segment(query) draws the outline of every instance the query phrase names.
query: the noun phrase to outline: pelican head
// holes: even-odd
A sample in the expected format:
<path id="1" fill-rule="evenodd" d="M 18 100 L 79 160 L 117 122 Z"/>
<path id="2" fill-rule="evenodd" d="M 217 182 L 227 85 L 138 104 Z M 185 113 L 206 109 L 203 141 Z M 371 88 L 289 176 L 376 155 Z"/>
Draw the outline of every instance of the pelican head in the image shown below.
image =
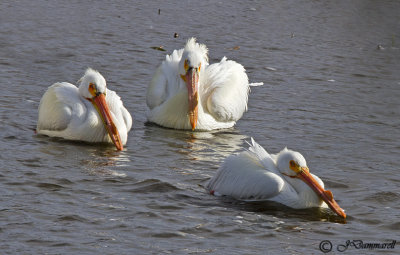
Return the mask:
<path id="1" fill-rule="evenodd" d="M 341 217 L 346 218 L 346 214 L 333 198 L 332 192 L 324 189 L 321 185 L 311 174 L 307 166 L 305 158 L 298 152 L 293 151 L 286 148 L 277 155 L 277 165 L 278 169 L 283 175 L 288 176 L 292 178 L 297 178 L 301 180 L 307 184 L 333 211 Z"/>
<path id="2" fill-rule="evenodd" d="M 106 101 L 106 92 L 107 90 L 106 86 L 106 82 L 104 78 L 98 71 L 88 68 L 85 73 L 83 77 L 78 81 L 80 83 L 79 87 L 79 91 L 80 95 L 90 101 L 98 112 L 109 135 L 113 143 L 118 150 L 122 150 L 123 147 L 118 130 L 114 123 L 112 116 Z"/>
<path id="3" fill-rule="evenodd" d="M 183 52 L 182 57 L 179 64 L 179 72 L 181 79 L 185 82 L 188 92 L 188 99 L 189 107 L 188 112 L 190 123 L 192 127 L 192 130 L 194 130 L 196 126 L 198 117 L 199 89 L 200 77 L 201 71 L 205 66 L 208 62 L 207 49 L 205 45 L 197 43 L 195 38 L 190 38 L 187 42 Z"/>

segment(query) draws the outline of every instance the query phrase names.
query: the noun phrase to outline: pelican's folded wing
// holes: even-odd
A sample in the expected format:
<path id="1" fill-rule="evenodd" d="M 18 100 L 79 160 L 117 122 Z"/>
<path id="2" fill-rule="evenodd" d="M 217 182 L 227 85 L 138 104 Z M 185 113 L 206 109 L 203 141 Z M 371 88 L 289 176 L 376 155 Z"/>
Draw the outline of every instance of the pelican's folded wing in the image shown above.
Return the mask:
<path id="1" fill-rule="evenodd" d="M 163 72 L 162 71 L 162 67 L 160 66 L 156 71 L 147 89 L 147 93 L 146 100 L 147 106 L 151 109 L 155 108 L 157 106 L 161 105 L 165 100 L 167 96 L 166 88 L 167 80 Z"/>
<path id="2" fill-rule="evenodd" d="M 236 155 L 232 155 L 227 158 L 221 166 L 216 174 L 208 183 L 206 188 L 213 194 L 217 194 L 229 196 L 239 200 L 254 201 L 267 200 L 279 194 L 284 185 L 284 181 L 278 175 L 267 170 L 264 167 L 257 157 L 252 152 L 246 151 Z"/>
<path id="3" fill-rule="evenodd" d="M 218 121 L 236 121 L 242 117 L 243 113 L 247 110 L 247 106 L 249 89 L 248 77 L 243 66 L 235 61 L 228 60 L 224 57 L 220 62 L 207 66 L 205 72 L 203 83 L 204 85 L 202 94 L 204 95 L 203 101 L 203 105 L 206 105 L 209 113 Z"/>
<path id="4" fill-rule="evenodd" d="M 123 102 L 120 97 L 116 92 L 109 89 L 107 89 L 107 93 L 106 100 L 110 110 L 114 117 L 118 118 L 113 120 L 123 122 L 126 128 L 126 133 L 127 131 L 128 133 L 132 126 L 132 117 L 128 110 L 124 107 Z"/>
<path id="5" fill-rule="evenodd" d="M 180 60 L 182 56 L 183 49 L 179 50 L 174 50 L 171 55 L 167 55 L 165 59 L 155 72 L 151 81 L 147 89 L 146 103 L 150 110 L 160 105 L 167 99 L 169 95 L 173 94 L 177 88 L 178 84 L 176 78 L 178 75 L 178 65 Z"/>
<path id="6" fill-rule="evenodd" d="M 122 107 L 121 110 L 122 114 L 127 130 L 128 133 L 131 129 L 132 125 L 132 117 L 128 110 L 124 107 Z"/>
<path id="7" fill-rule="evenodd" d="M 251 143 L 248 143 L 250 146 L 248 150 L 252 153 L 254 154 L 254 155 L 259 161 L 263 166 L 266 169 L 271 172 L 275 173 L 279 173 L 275 165 L 274 161 L 269 153 L 252 138 L 251 139 Z"/>
<path id="8" fill-rule="evenodd" d="M 43 133 L 46 131 L 59 131 L 63 130 L 67 128 L 71 120 L 72 116 L 72 108 L 76 100 L 79 100 L 78 88 L 70 83 L 63 82 L 61 83 L 56 83 L 49 87 L 41 99 L 39 109 L 37 128 L 37 133 Z"/>

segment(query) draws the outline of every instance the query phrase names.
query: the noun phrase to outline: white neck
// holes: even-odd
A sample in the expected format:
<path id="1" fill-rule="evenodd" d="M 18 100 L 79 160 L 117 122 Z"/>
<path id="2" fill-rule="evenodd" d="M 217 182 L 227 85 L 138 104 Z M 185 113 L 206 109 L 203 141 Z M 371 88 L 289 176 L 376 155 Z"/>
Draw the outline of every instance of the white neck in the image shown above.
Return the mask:
<path id="1" fill-rule="evenodd" d="M 301 208 L 316 207 L 320 207 L 322 202 L 323 202 L 321 198 L 317 196 L 317 194 L 305 183 L 301 180 L 297 178 L 293 178 L 283 175 L 283 177 L 286 181 L 292 188 L 292 192 L 286 192 L 286 195 L 284 196 L 285 204 L 291 207 L 300 209 Z"/>

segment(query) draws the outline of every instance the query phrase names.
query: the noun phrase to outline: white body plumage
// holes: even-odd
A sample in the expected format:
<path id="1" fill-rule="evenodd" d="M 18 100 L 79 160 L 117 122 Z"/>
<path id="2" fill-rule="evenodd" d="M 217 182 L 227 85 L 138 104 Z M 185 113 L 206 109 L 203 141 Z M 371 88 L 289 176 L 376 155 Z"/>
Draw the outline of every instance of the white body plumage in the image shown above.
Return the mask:
<path id="1" fill-rule="evenodd" d="M 172 55 L 167 55 L 166 58 L 158 68 L 151 81 L 147 91 L 147 105 L 149 109 L 147 113 L 148 120 L 162 126 L 171 128 L 180 129 L 212 130 L 232 127 L 242 116 L 247 109 L 249 86 L 248 79 L 244 67 L 234 61 L 228 60 L 224 57 L 219 63 L 208 65 L 207 49 L 205 45 L 196 43 L 195 39 L 191 37 L 183 49 L 173 51 Z M 188 100 L 188 93 L 190 98 L 191 84 L 184 78 L 192 69 L 196 70 L 198 87 L 194 88 L 193 97 Z M 191 99 L 193 99 L 196 109 L 192 110 L 197 112 L 197 123 L 191 123 L 190 115 Z"/>
<path id="2" fill-rule="evenodd" d="M 315 207 L 329 207 L 340 216 L 345 218 L 346 216 L 344 212 L 335 201 L 331 192 L 324 189 L 324 184 L 321 179 L 309 172 L 305 159 L 300 153 L 286 149 L 286 148 L 277 154 L 271 155 L 252 139 L 249 150 L 227 157 L 217 172 L 215 176 L 210 179 L 206 186 L 210 193 L 216 195 L 224 195 L 232 197 L 239 200 L 250 201 L 261 201 L 265 200 L 274 201 L 296 209 Z"/>
<path id="3" fill-rule="evenodd" d="M 89 84 L 95 84 L 98 90 L 104 94 L 106 104 L 108 107 L 111 120 L 119 133 L 121 143 L 125 145 L 127 141 L 128 133 L 132 125 L 132 119 L 130 114 L 124 106 L 119 96 L 113 91 L 106 88 L 105 81 L 101 74 L 89 68 L 81 79 L 79 88 L 67 82 L 56 83 L 49 87 L 40 101 L 37 128 L 37 133 L 53 137 L 59 137 L 71 140 L 79 140 L 89 142 L 104 142 L 113 143 L 112 139 L 107 131 L 107 127 L 103 123 L 103 118 L 96 109 L 96 106 L 91 101 L 92 96 L 88 91 Z"/>

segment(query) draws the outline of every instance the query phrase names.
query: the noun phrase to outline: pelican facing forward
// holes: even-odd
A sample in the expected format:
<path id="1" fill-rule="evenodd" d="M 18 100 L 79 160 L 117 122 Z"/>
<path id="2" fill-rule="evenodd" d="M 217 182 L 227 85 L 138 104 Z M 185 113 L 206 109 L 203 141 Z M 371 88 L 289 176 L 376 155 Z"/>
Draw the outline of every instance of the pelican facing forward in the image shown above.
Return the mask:
<path id="1" fill-rule="evenodd" d="M 207 184 L 206 188 L 214 195 L 224 195 L 232 197 L 239 200 L 252 201 L 259 201 L 268 200 L 277 202 L 296 209 L 315 207 L 325 207 L 328 205 L 335 213 L 346 219 L 346 214 L 333 198 L 332 192 L 324 189 L 324 184 L 321 179 L 310 173 L 304 157 L 299 153 L 286 148 L 277 154 L 271 155 L 252 139 L 252 143 L 248 151 L 241 152 L 240 154 L 228 156 L 215 175 Z"/>
<path id="2" fill-rule="evenodd" d="M 225 57 L 218 63 L 209 65 L 208 60 L 208 50 L 204 44 L 197 43 L 195 38 L 190 38 L 183 49 L 173 51 L 172 55 L 167 55 L 165 59 L 156 71 L 147 89 L 147 105 L 149 109 L 147 116 L 148 120 L 162 126 L 175 129 L 208 130 L 227 128 L 232 127 L 242 116 L 247 109 L 249 86 L 248 78 L 243 66 Z"/>
<path id="3" fill-rule="evenodd" d="M 132 125 L 132 119 L 130 114 L 123 105 L 121 99 L 114 91 L 107 89 L 105 79 L 98 71 L 88 68 L 83 77 L 77 82 L 80 83 L 79 88 L 67 82 L 56 83 L 49 87 L 40 101 L 37 128 L 37 133 L 53 137 L 59 137 L 70 140 L 79 140 L 89 142 L 104 142 L 113 143 L 118 150 L 122 150 L 127 141 L 128 133 Z"/>

